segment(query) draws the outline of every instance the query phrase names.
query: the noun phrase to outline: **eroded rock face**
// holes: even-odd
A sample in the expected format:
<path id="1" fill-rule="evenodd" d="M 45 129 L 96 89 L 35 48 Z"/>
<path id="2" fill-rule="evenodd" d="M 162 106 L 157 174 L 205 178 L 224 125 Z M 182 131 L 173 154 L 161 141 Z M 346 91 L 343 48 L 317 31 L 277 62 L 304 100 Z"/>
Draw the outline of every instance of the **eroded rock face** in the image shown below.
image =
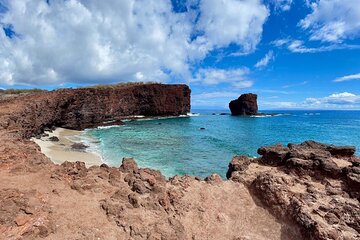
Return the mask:
<path id="1" fill-rule="evenodd" d="M 262 157 L 255 159 L 244 157 L 235 157 L 229 165 L 228 177 L 235 181 L 245 183 L 256 197 L 271 210 L 271 212 L 282 219 L 293 222 L 302 229 L 303 236 L 307 239 L 360 239 L 360 179 L 359 158 L 354 156 L 355 148 L 348 146 L 338 146 L 328 145 L 311 141 L 307 141 L 301 144 L 290 144 L 286 147 L 279 145 L 259 148 L 258 152 Z"/>
<path id="2" fill-rule="evenodd" d="M 258 114 L 257 95 L 255 94 L 250 93 L 246 94 L 242 94 L 238 99 L 234 100 L 229 103 L 229 107 L 231 111 L 232 115 L 236 116 L 239 115 L 254 115 Z"/>
<path id="3" fill-rule="evenodd" d="M 184 85 L 142 84 L 130 84 L 130 85 L 94 88 L 66 89 L 43 93 L 23 96 L 17 98 L 10 101 L 1 102 L 0 115 L 0 130 L 5 129 L 9 132 L 15 132 L 22 137 L 28 138 L 38 135 L 46 128 L 53 126 L 62 127 L 71 129 L 80 130 L 101 125 L 115 124 L 119 124 L 124 117 L 137 115 L 150 116 L 175 116 L 185 114 L 190 112 L 190 90 L 188 86 Z"/>

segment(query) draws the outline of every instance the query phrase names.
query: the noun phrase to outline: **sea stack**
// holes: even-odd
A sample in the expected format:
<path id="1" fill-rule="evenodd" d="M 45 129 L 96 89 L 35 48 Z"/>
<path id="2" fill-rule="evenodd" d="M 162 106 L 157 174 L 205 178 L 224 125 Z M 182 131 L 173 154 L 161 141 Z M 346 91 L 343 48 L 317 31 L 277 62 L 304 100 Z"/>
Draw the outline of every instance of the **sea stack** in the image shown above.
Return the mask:
<path id="1" fill-rule="evenodd" d="M 258 115 L 257 94 L 248 93 L 246 94 L 242 94 L 238 99 L 234 100 L 233 100 L 229 103 L 229 107 L 232 115 L 236 116 L 241 115 Z"/>

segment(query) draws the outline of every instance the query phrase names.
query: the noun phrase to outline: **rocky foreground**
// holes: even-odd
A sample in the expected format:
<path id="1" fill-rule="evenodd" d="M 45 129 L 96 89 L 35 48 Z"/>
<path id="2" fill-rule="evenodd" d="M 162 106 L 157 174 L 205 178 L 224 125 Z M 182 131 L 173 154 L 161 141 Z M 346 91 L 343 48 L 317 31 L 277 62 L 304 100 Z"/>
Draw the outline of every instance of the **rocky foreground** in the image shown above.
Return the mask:
<path id="1" fill-rule="evenodd" d="M 0 102 L 0 239 L 360 239 L 360 159 L 354 156 L 354 147 L 338 147 L 309 141 L 299 145 L 263 147 L 259 149 L 260 158 L 236 157 L 231 161 L 227 175 L 230 180 L 223 180 L 215 174 L 203 179 L 187 176 L 165 179 L 158 170 L 139 169 L 133 159 L 124 159 L 120 167 L 110 167 L 105 164 L 88 168 L 81 162 L 54 165 L 29 138 L 52 126 L 79 128 L 91 125 L 99 125 L 119 119 L 126 114 L 133 115 L 176 115 L 188 110 L 189 89 L 183 86 L 168 87 L 155 85 L 148 87 L 127 87 L 120 90 L 69 90 L 25 96 Z M 168 92 L 173 93 L 172 97 L 164 95 Z"/>
<path id="2" fill-rule="evenodd" d="M 230 180 L 243 183 L 247 186 L 250 192 L 255 196 L 276 216 L 285 221 L 291 222 L 299 227 L 305 239 L 360 239 L 360 159 L 354 156 L 355 147 L 342 147 L 323 144 L 312 141 L 307 141 L 301 144 L 290 144 L 286 147 L 279 145 L 257 149 L 261 158 L 252 159 L 242 156 L 236 157 L 231 161 L 227 175 Z"/>

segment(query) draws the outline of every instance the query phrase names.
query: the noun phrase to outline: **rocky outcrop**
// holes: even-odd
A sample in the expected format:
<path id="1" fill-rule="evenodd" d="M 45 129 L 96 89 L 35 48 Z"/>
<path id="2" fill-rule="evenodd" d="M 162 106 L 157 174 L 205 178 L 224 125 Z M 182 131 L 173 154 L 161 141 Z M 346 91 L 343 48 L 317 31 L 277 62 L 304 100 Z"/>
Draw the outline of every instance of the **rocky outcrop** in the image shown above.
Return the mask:
<path id="1" fill-rule="evenodd" d="M 359 165 L 360 159 L 354 156 L 355 148 L 347 146 L 343 147 L 323 144 L 312 141 L 307 141 L 301 144 L 290 144 L 286 147 L 279 145 L 259 148 L 258 152 L 262 157 L 253 159 L 246 157 L 236 157 L 231 161 L 227 175 L 230 179 L 246 184 L 253 194 L 278 217 L 286 221 L 290 221 L 299 226 L 305 239 L 360 239 L 360 170 Z"/>
<path id="2" fill-rule="evenodd" d="M 223 180 L 218 174 L 213 174 L 203 180 L 189 176 L 175 176 L 167 180 L 159 171 L 139 167 L 133 158 L 125 158 L 119 167 L 110 167 L 104 164 L 87 168 L 83 162 L 54 164 L 42 154 L 38 146 L 26 138 L 40 133 L 45 129 L 51 130 L 52 125 L 77 129 L 120 121 L 125 115 L 175 115 L 187 112 L 189 107 L 189 89 L 182 85 L 168 86 L 151 84 L 144 86 L 126 86 L 114 89 L 109 88 L 66 90 L 22 96 L 14 99 L 0 101 L 0 239 L 275 239 L 359 239 L 360 224 L 359 190 L 360 160 L 354 156 L 355 148 L 326 145 L 310 141 L 300 144 L 290 144 L 286 147 L 279 145 L 259 148 L 260 158 L 236 157 L 231 161 L 227 175 L 230 180 Z M 86 146 L 75 146 L 80 149 Z"/>
<path id="3" fill-rule="evenodd" d="M 1 170 L 0 179 L 0 239 L 160 239 L 301 239 L 297 228 L 287 224 L 281 224 L 265 209 L 256 205 L 247 189 L 241 183 L 230 181 L 224 181 L 216 174 L 209 176 L 205 181 L 198 178 L 187 176 L 176 176 L 167 180 L 159 171 L 139 168 L 134 160 L 130 158 L 124 158 L 120 167 L 110 167 L 105 164 L 88 168 L 81 162 L 70 163 L 66 162 L 60 165 L 50 165 L 35 172 L 18 173 Z"/>
<path id="4" fill-rule="evenodd" d="M 124 86 L 113 88 L 94 88 L 56 91 L 47 93 L 30 94 L 0 101 L 0 239 L 233 239 L 295 239 L 300 237 L 297 228 L 280 223 L 266 210 L 256 204 L 243 184 L 231 181 L 224 181 L 215 173 L 204 180 L 188 176 L 166 179 L 159 171 L 139 168 L 133 159 L 125 158 L 120 167 L 110 167 L 104 164 L 87 168 L 83 162 L 66 162 L 60 165 L 53 164 L 47 157 L 42 154 L 38 145 L 26 138 L 40 134 L 44 130 L 50 131 L 55 126 L 77 129 L 99 125 L 119 123 L 123 117 L 131 115 L 162 116 L 184 114 L 190 110 L 189 88 L 182 85 L 168 85 L 150 84 Z M 87 146 L 72 146 L 80 150 Z"/>
<path id="5" fill-rule="evenodd" d="M 190 112 L 190 90 L 188 86 L 184 85 L 140 84 L 129 84 L 116 86 L 73 89 L 65 89 L 49 92 L 21 96 L 13 100 L 1 103 L 0 116 L 0 131 L 4 130 L 18 134 L 22 137 L 28 138 L 42 132 L 45 128 L 53 126 L 79 130 L 86 128 L 95 127 L 100 125 L 117 124 L 125 117 L 140 115 L 151 117 L 156 116 L 176 116 Z"/>
<path id="6" fill-rule="evenodd" d="M 233 100 L 229 103 L 229 107 L 232 115 L 236 116 L 239 115 L 254 115 L 258 114 L 257 96 L 258 95 L 250 93 L 246 93 L 248 94 L 242 94 L 238 99 L 234 100 Z"/>

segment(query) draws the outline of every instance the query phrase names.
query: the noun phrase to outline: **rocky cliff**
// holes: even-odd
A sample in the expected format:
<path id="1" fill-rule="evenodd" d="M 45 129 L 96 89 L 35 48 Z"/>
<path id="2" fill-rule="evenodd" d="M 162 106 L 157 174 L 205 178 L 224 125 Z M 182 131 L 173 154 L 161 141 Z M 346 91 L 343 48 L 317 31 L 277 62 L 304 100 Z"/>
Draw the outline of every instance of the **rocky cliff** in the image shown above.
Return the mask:
<path id="1" fill-rule="evenodd" d="M 203 180 L 197 177 L 179 176 L 167 179 L 158 171 L 139 168 L 133 159 L 123 159 L 120 167 L 110 167 L 105 164 L 88 168 L 81 161 L 74 163 L 53 164 L 28 137 L 40 132 L 46 127 L 54 125 L 78 129 L 120 119 L 126 115 L 169 115 L 186 113 L 189 109 L 189 89 L 183 85 L 167 86 L 154 84 L 145 86 L 128 86 L 122 89 L 89 89 L 67 90 L 24 96 L 0 102 L 0 239 L 198 239 L 360 239 L 360 208 L 359 199 L 360 181 L 359 158 L 355 157 L 353 147 L 338 147 L 309 141 L 299 145 L 290 144 L 286 147 L 279 145 L 259 148 L 260 158 L 236 157 L 230 162 L 228 174 L 229 180 L 224 181 L 216 173 Z"/>
<path id="2" fill-rule="evenodd" d="M 127 85 L 74 89 L 66 89 L 43 93 L 21 96 L 13 100 L 7 101 L 3 101 L 0 111 L 0 130 L 5 129 L 9 132 L 16 132 L 22 137 L 28 138 L 43 131 L 44 128 L 53 126 L 62 127 L 79 130 L 106 124 L 115 124 L 125 117 L 136 115 L 153 116 L 176 116 L 190 112 L 190 90 L 188 86 L 184 85 L 140 84 L 129 84 Z"/>
<path id="3" fill-rule="evenodd" d="M 234 100 L 233 100 L 229 103 L 229 107 L 231 112 L 233 116 L 242 115 L 254 115 L 258 114 L 257 96 L 258 95 L 250 93 L 246 93 L 248 94 L 242 94 L 238 99 Z"/>

